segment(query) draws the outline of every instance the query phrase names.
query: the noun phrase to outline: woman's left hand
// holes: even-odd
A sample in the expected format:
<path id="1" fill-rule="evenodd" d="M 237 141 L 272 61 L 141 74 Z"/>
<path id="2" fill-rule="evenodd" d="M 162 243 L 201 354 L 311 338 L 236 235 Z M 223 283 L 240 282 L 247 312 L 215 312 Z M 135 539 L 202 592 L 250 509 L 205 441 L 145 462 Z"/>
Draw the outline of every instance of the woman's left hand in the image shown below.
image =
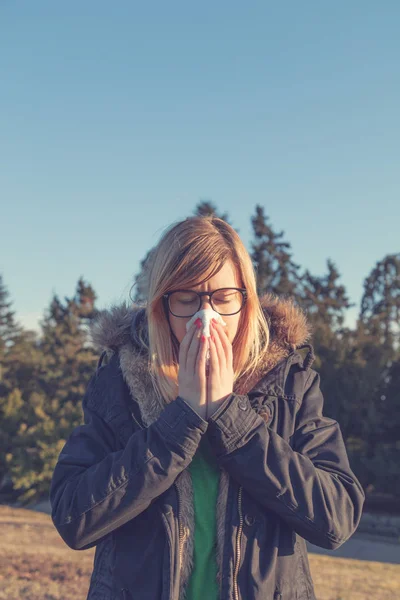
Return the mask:
<path id="1" fill-rule="evenodd" d="M 232 345 L 222 325 L 213 320 L 211 322 L 211 336 L 209 340 L 210 359 L 209 364 L 209 374 L 207 378 L 207 418 L 211 416 L 219 407 L 223 402 L 233 391 L 233 380 L 234 376 L 233 367 L 233 358 Z"/>

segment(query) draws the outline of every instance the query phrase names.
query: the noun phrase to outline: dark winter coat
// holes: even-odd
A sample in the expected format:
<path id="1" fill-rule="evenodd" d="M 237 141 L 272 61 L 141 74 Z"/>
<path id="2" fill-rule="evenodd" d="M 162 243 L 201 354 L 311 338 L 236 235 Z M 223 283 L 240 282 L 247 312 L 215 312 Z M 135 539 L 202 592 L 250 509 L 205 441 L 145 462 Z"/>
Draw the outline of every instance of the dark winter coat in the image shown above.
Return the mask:
<path id="1" fill-rule="evenodd" d="M 245 395 L 232 394 L 208 421 L 203 420 L 180 396 L 168 405 L 157 399 L 149 375 L 146 355 L 138 340 L 139 327 L 146 331 L 144 311 L 123 305 L 104 312 L 93 327 L 92 334 L 97 347 L 105 350 L 83 398 L 84 423 L 73 431 L 61 452 L 52 479 L 50 494 L 53 523 L 68 546 L 79 551 L 96 545 L 94 566 L 87 600 L 183 600 L 193 564 L 194 522 L 193 493 L 189 466 L 203 434 L 208 436 L 220 468 L 219 494 L 216 508 L 217 518 L 216 547 L 220 600 L 315 600 L 305 541 L 330 549 L 336 549 L 353 534 L 360 520 L 365 494 L 350 467 L 338 422 L 322 415 L 323 403 L 318 374 L 310 368 L 313 357 L 310 345 L 307 353 L 297 349 L 307 339 L 308 331 L 304 316 L 289 302 L 266 297 L 262 303 L 270 325 L 271 339 L 269 359 L 257 384 Z"/>

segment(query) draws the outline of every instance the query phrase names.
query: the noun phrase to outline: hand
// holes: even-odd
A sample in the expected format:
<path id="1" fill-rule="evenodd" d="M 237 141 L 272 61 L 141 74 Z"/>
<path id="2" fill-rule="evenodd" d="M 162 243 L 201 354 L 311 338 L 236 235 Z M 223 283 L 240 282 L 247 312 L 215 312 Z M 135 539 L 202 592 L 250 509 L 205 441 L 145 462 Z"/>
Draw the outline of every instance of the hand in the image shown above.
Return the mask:
<path id="1" fill-rule="evenodd" d="M 233 391 L 233 381 L 234 377 L 233 366 L 233 358 L 232 345 L 223 327 L 213 319 L 211 322 L 211 336 L 209 340 L 210 355 L 209 372 L 207 380 L 207 417 L 210 417 Z"/>
<path id="2" fill-rule="evenodd" d="M 205 366 L 206 360 L 207 342 L 205 337 L 201 335 L 201 329 L 202 325 L 199 318 L 189 329 L 182 341 L 179 350 L 178 394 L 183 399 L 204 419 L 206 418 L 206 371 Z"/>

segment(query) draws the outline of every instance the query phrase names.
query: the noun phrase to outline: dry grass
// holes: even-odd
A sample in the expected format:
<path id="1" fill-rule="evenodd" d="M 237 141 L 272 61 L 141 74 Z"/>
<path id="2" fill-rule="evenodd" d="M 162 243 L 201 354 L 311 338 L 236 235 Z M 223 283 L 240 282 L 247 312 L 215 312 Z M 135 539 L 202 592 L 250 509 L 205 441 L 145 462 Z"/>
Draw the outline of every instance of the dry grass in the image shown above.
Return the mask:
<path id="1" fill-rule="evenodd" d="M 86 600 L 86 597 L 93 563 L 94 549 L 78 552 L 69 549 L 63 542 L 54 528 L 48 515 L 28 510 L 0 506 L 0 600 Z M 310 554 L 310 563 L 318 600 L 400 600 L 400 565 L 344 559 Z"/>
<path id="2" fill-rule="evenodd" d="M 94 549 L 79 552 L 69 549 L 62 540 L 53 525 L 49 515 L 28 510 L 0 506 L 0 600 L 75 600 L 86 599 L 93 563 Z"/>
<path id="3" fill-rule="evenodd" d="M 331 557 L 314 554 L 309 554 L 310 565 L 316 593 L 318 600 L 400 600 L 400 565 Z"/>

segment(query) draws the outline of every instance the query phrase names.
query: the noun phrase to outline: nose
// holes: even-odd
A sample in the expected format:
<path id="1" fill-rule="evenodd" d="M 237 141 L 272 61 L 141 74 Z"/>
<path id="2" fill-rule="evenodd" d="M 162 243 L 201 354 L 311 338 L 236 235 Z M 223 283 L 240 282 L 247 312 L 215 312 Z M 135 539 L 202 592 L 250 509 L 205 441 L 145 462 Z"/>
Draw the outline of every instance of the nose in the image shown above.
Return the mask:
<path id="1" fill-rule="evenodd" d="M 208 308 L 211 308 L 211 305 L 209 299 L 207 299 L 203 298 L 201 305 L 201 310 Z"/>
<path id="2" fill-rule="evenodd" d="M 212 308 L 210 301 L 210 300 L 209 296 L 203 296 L 201 300 L 201 305 L 200 309 L 202 310 L 208 308 Z"/>

